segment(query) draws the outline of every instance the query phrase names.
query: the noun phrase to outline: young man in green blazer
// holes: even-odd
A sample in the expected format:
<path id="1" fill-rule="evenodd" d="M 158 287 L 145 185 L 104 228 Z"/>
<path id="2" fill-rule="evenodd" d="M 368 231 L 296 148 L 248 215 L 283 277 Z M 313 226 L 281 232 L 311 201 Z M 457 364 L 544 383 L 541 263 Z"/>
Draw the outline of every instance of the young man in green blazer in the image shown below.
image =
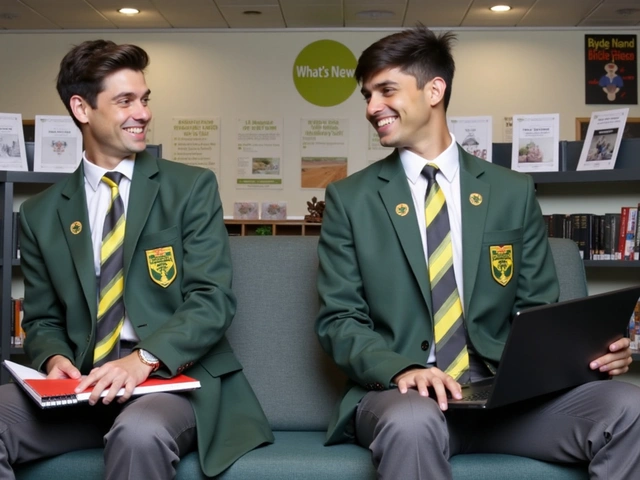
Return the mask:
<path id="1" fill-rule="evenodd" d="M 343 180 L 328 186 L 319 247 L 320 268 L 317 282 L 322 304 L 315 327 L 322 345 L 349 377 L 349 384 L 329 425 L 327 444 L 353 440 L 370 449 L 380 478 L 423 479 L 451 479 L 450 456 L 461 453 L 489 452 L 519 455 L 557 462 L 589 462 L 592 478 L 632 478 L 640 466 L 640 405 L 637 387 L 623 382 L 593 382 L 544 401 L 523 402 L 497 411 L 455 411 L 447 409 L 447 393 L 460 399 L 460 382 L 491 376 L 500 359 L 514 313 L 524 308 L 558 301 L 558 283 L 531 177 L 486 162 L 460 149 L 447 127 L 446 116 L 455 66 L 451 53 L 452 33 L 437 36 L 422 25 L 384 38 L 363 51 L 355 73 L 367 103 L 366 116 L 378 133 L 382 145 L 397 148 L 390 156 Z M 448 257 L 434 250 L 426 225 L 434 222 L 428 173 L 435 170 L 435 183 L 444 195 L 442 212 L 448 215 L 447 246 Z M 631 361 L 628 338 L 610 345 L 610 352 L 586 366 L 616 375 L 626 372 Z M 447 349 L 438 342 L 437 336 L 448 342 L 455 334 L 439 330 L 446 319 L 460 326 L 461 350 L 451 365 L 465 367 L 451 370 L 441 365 Z M 451 279 L 445 308 L 433 306 L 442 293 L 444 275 Z M 429 263 L 439 266 L 438 258 L 447 259 L 441 272 L 432 276 Z"/>
<path id="2" fill-rule="evenodd" d="M 274 440 L 266 418 L 224 334 L 235 314 L 236 302 L 231 289 L 232 273 L 228 241 L 215 175 L 210 171 L 156 158 L 145 152 L 145 137 L 151 117 L 148 103 L 150 94 L 143 72 L 148 63 L 147 53 L 139 47 L 100 40 L 85 42 L 73 48 L 61 62 L 57 91 L 83 135 L 85 150 L 80 167 L 66 179 L 26 201 L 21 208 L 21 263 L 25 281 L 25 351 L 34 366 L 52 378 L 82 378 L 78 389 L 92 388 L 89 404 L 42 411 L 13 384 L 0 387 L 0 478 L 13 478 L 11 465 L 75 450 L 104 446 L 106 479 L 172 479 L 181 456 L 197 448 L 203 473 L 214 477 L 249 450 Z M 150 376 L 169 378 L 183 372 L 199 380 L 202 388 L 189 393 L 157 393 L 131 398 L 132 389 Z M 106 226 L 105 217 L 122 201 L 119 229 Z M 114 328 L 101 342 L 99 331 L 112 311 L 116 312 Z M 121 252 L 108 287 L 101 285 L 105 275 L 112 270 L 112 252 Z M 118 172 L 121 179 L 112 186 L 102 178 L 108 172 Z M 114 397 L 120 387 L 126 389 L 123 397 Z M 107 237 L 115 245 L 109 250 Z"/>

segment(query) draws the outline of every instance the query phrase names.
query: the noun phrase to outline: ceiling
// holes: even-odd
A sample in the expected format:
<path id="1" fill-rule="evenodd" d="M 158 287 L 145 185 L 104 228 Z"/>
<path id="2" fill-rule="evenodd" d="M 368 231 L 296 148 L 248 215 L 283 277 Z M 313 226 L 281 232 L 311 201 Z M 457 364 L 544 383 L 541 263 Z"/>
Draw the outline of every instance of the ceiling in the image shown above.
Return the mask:
<path id="1" fill-rule="evenodd" d="M 25 31 L 140 29 L 289 29 L 384 28 L 396 28 L 412 26 L 419 22 L 434 28 L 500 28 L 631 27 L 640 25 L 640 0 L 0 0 L 0 31 L 7 33 L 18 30 Z M 489 7 L 497 3 L 507 3 L 513 10 L 501 14 L 490 12 Z M 134 16 L 124 16 L 116 10 L 125 6 L 138 8 L 141 13 Z"/>

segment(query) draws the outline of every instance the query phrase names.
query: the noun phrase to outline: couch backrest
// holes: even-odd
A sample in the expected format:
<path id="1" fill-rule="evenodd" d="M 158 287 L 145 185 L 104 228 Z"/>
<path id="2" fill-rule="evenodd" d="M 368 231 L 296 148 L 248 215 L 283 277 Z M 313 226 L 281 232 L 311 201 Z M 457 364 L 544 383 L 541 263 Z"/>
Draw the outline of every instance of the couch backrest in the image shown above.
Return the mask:
<path id="1" fill-rule="evenodd" d="M 331 413 L 346 382 L 346 378 L 321 348 L 315 334 L 314 323 L 319 307 L 316 285 L 318 237 L 274 236 L 230 237 L 234 276 L 233 287 L 238 303 L 237 313 L 227 335 L 262 406 L 274 430 L 325 430 Z"/>
<path id="2" fill-rule="evenodd" d="M 549 242 L 554 260 L 555 265 L 560 286 L 560 301 L 568 300 L 586 296 L 588 294 L 586 277 L 584 267 L 577 244 L 573 240 L 561 238 L 549 238 Z"/>
<path id="3" fill-rule="evenodd" d="M 237 314 L 228 332 L 228 337 L 244 368 L 245 373 L 265 411 L 273 430 L 307 430 L 324 431 L 334 407 L 345 384 L 346 378 L 321 348 L 314 333 L 314 323 L 319 306 L 316 285 L 318 237 L 273 236 L 230 237 L 234 276 L 233 288 L 238 300 Z M 576 244 L 571 240 L 551 238 L 550 243 L 560 282 L 561 300 L 587 295 L 584 267 Z"/>

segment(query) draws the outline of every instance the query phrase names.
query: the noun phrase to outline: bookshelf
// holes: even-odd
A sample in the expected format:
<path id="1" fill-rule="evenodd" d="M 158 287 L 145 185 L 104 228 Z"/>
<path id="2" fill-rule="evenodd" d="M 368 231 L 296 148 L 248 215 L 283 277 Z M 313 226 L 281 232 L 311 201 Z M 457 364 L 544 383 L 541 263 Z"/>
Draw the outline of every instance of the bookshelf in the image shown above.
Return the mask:
<path id="1" fill-rule="evenodd" d="M 260 227 L 270 227 L 271 231 L 271 235 L 289 235 L 291 236 L 320 235 L 321 223 L 312 223 L 299 220 L 247 220 L 225 219 L 225 225 L 230 236 L 260 235 Z"/>
<path id="2" fill-rule="evenodd" d="M 14 355 L 22 354 L 22 348 L 11 346 L 11 328 L 13 315 L 11 298 L 14 269 L 18 268 L 21 260 L 14 258 L 13 245 L 13 225 L 14 197 L 17 191 L 24 187 L 33 185 L 42 189 L 66 177 L 68 174 L 61 173 L 0 171 L 0 211 L 2 216 L 0 223 L 2 230 L 2 246 L 0 258 L 0 359 L 7 359 Z M 8 380 L 8 374 L 3 368 L 0 372 L 0 382 L 5 384 Z"/>

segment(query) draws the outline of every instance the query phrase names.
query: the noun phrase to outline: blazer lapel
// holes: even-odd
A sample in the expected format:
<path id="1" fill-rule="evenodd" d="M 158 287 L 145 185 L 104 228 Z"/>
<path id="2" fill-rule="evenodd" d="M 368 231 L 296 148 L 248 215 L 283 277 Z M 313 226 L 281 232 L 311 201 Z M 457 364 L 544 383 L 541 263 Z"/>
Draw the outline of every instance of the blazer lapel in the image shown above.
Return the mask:
<path id="1" fill-rule="evenodd" d="M 379 194 L 384 204 L 406 258 L 419 285 L 425 302 L 432 311 L 430 289 L 428 279 L 426 263 L 418 224 L 411 194 L 397 150 L 381 162 L 381 167 L 379 178 L 388 182 L 379 189 Z"/>
<path id="2" fill-rule="evenodd" d="M 469 306 L 473 291 L 473 287 L 476 283 L 476 279 L 482 247 L 484 227 L 488 210 L 490 191 L 490 185 L 479 179 L 484 172 L 483 161 L 475 159 L 458 146 L 460 158 L 461 207 L 462 231 L 464 286 L 464 311 L 469 313 Z"/>
<path id="3" fill-rule="evenodd" d="M 141 233 L 145 225 L 159 189 L 159 183 L 151 179 L 158 171 L 157 160 L 145 151 L 136 155 L 134 170 L 127 211 L 124 245 L 124 274 L 126 278 L 134 251 Z"/>
<path id="4" fill-rule="evenodd" d="M 62 191 L 62 197 L 58 210 L 61 227 L 66 239 L 77 275 L 81 283 L 83 292 L 93 318 L 97 317 L 97 290 L 91 232 L 87 211 L 86 197 L 84 191 L 84 173 L 82 165 L 70 176 L 65 187 Z"/>

